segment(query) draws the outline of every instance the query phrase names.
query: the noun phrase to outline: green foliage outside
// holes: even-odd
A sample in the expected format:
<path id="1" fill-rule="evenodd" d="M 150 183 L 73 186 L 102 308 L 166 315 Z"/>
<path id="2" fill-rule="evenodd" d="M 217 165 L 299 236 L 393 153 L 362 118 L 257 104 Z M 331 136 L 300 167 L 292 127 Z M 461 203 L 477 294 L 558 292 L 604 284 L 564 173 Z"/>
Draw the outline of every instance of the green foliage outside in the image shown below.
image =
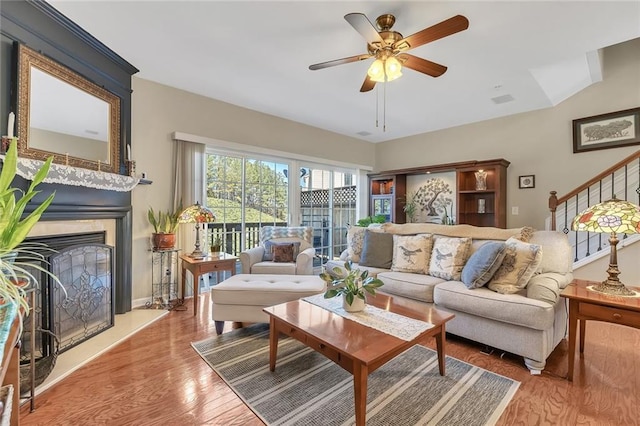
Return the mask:
<path id="1" fill-rule="evenodd" d="M 284 174 L 282 165 L 271 162 L 250 160 L 245 163 L 245 222 L 286 222 L 288 210 L 288 180 Z M 207 187 L 208 207 L 218 214 L 222 221 L 222 212 L 225 212 L 224 222 L 240 222 L 241 220 L 243 163 L 243 159 L 227 156 L 207 155 Z"/>
<path id="2" fill-rule="evenodd" d="M 241 223 L 241 204 L 233 201 L 209 197 L 207 200 L 207 207 L 211 209 L 216 217 L 216 221 L 219 222 L 223 221 L 229 223 Z M 245 211 L 245 221 L 249 223 L 260 222 L 265 223 L 280 222 L 284 221 L 251 208 L 247 208 Z M 223 219 L 222 212 L 226 213 Z"/>

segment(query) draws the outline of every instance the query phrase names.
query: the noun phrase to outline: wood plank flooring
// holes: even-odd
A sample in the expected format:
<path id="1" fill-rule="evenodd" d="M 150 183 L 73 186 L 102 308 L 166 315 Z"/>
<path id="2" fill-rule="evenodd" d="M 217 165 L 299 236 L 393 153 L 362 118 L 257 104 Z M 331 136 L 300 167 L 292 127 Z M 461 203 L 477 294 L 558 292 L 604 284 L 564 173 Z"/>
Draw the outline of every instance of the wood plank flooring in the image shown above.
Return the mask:
<path id="1" fill-rule="evenodd" d="M 190 343 L 215 335 L 214 323 L 211 319 L 209 295 L 200 298 L 199 314 L 194 317 L 190 311 L 192 304 L 186 303 L 190 310 L 172 312 L 81 368 L 37 398 L 35 412 L 29 413 L 27 404 L 21 408 L 21 425 L 259 425 L 263 424 L 194 351 Z M 519 381 L 521 386 L 498 423 L 504 425 L 640 425 L 640 330 L 606 323 L 588 322 L 584 357 L 577 359 L 573 384 L 564 379 L 567 373 L 567 344 L 564 340 L 549 358 L 547 367 L 541 376 L 531 376 L 519 357 L 497 351 L 485 355 L 483 346 L 448 335 L 446 354 Z M 425 345 L 435 349 L 435 342 L 429 341 Z M 232 330 L 227 322 L 225 332 Z"/>

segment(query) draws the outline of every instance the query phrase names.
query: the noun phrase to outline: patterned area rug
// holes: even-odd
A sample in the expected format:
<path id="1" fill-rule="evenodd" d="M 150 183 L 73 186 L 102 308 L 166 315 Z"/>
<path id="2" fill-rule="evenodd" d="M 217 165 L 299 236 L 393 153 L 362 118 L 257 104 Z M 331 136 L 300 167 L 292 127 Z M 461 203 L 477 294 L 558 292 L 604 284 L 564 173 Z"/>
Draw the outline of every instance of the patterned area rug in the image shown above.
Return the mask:
<path id="1" fill-rule="evenodd" d="M 257 324 L 191 344 L 198 353 L 254 412 L 268 425 L 351 425 L 355 423 L 354 411 L 353 378 L 349 373 L 320 354 L 291 338 L 280 338 L 276 371 L 270 373 L 268 365 L 269 332 L 267 324 Z M 367 425 L 491 425 L 496 423 L 521 383 L 450 357 L 446 357 L 446 376 L 439 375 L 436 351 L 420 346 L 414 346 L 370 375 L 368 383 Z"/>

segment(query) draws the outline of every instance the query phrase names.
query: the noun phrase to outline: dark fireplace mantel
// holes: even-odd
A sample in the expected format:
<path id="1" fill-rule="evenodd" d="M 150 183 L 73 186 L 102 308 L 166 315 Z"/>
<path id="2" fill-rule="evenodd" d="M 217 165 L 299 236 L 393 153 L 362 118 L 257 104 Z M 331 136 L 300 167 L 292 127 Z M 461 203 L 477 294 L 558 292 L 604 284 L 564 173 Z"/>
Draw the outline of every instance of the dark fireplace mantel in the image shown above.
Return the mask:
<path id="1" fill-rule="evenodd" d="M 131 76 L 138 72 L 136 68 L 46 2 L 38 0 L 3 2 L 0 11 L 0 93 L 11 94 L 0 98 L 0 118 L 7 117 L 10 111 L 15 112 L 17 117 L 21 113 L 17 107 L 17 71 L 14 66 L 14 42 L 21 43 L 58 62 L 120 98 L 120 152 L 126 152 L 126 144 L 131 144 Z M 132 212 L 130 192 L 107 191 L 77 186 L 42 183 L 39 188 L 42 192 L 26 210 L 30 211 L 53 191 L 57 191 L 54 200 L 42 217 L 43 221 L 63 220 L 116 219 L 115 258 L 116 313 L 123 313 L 132 310 L 132 282 Z M 19 187 L 26 188 L 29 182 L 19 177 L 13 182 Z M 6 120 L 2 118 L 0 122 L 0 134 L 7 135 Z M 120 159 L 120 173 L 125 174 L 124 160 Z M 64 109 L 64 99 L 59 106 Z"/>

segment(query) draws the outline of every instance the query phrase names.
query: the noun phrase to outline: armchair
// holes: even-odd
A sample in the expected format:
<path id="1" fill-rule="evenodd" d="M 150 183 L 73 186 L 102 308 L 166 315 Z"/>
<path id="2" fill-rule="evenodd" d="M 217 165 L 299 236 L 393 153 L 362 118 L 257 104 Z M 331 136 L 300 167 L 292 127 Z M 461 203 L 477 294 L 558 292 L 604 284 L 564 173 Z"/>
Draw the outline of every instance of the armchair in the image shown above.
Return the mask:
<path id="1" fill-rule="evenodd" d="M 260 229 L 260 246 L 243 251 L 239 256 L 243 274 L 302 275 L 313 275 L 313 259 L 315 255 L 315 250 L 312 245 L 313 231 L 312 227 L 287 227 L 265 226 Z"/>

